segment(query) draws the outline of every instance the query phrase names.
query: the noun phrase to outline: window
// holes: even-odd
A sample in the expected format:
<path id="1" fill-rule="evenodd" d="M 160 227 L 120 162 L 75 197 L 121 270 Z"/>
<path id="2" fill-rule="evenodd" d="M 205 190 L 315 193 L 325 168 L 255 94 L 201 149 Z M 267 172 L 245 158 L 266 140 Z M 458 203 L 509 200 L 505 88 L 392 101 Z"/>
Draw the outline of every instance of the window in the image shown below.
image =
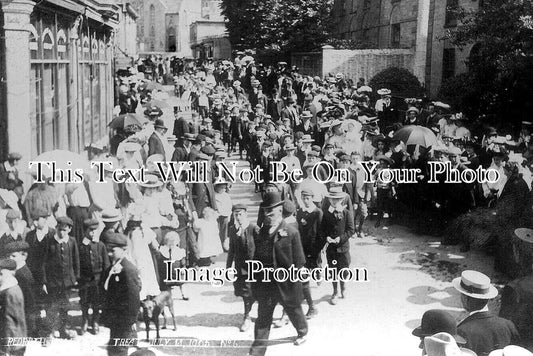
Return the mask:
<path id="1" fill-rule="evenodd" d="M 371 0 L 363 0 L 363 9 L 369 9 L 371 5 Z"/>
<path id="2" fill-rule="evenodd" d="M 169 52 L 175 52 L 176 50 L 176 31 L 174 27 L 170 27 L 168 30 L 168 47 L 167 47 Z"/>
<path id="3" fill-rule="evenodd" d="M 402 24 L 399 23 L 391 25 L 391 47 L 394 48 L 399 48 L 401 43 L 401 25 Z"/>
<path id="4" fill-rule="evenodd" d="M 442 80 L 445 80 L 449 78 L 454 76 L 455 74 L 456 59 L 455 48 L 445 48 L 443 54 L 443 63 L 442 76 Z"/>
<path id="5" fill-rule="evenodd" d="M 447 0 L 446 5 L 445 26 L 448 27 L 453 27 L 457 26 L 457 19 L 454 13 L 458 6 L 458 0 Z"/>

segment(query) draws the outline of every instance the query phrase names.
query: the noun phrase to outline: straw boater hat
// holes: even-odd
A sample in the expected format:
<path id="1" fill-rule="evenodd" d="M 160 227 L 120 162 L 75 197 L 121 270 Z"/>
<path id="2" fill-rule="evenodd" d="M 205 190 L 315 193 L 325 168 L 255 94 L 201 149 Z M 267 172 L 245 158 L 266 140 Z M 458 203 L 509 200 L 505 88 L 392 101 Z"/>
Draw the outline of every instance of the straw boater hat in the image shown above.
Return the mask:
<path id="1" fill-rule="evenodd" d="M 483 273 L 471 270 L 467 270 L 462 272 L 461 277 L 456 278 L 452 282 L 453 287 L 461 293 L 467 296 L 478 299 L 491 299 L 495 298 L 498 294 L 497 290 L 490 282 L 490 278 Z"/>
<path id="2" fill-rule="evenodd" d="M 432 336 L 425 337 L 424 342 L 424 348 L 426 352 L 427 356 L 476 356 L 476 353 L 468 349 L 463 348 L 459 348 L 453 336 L 445 332 L 441 332 Z"/>
<path id="3" fill-rule="evenodd" d="M 303 135 L 302 140 L 303 143 L 310 143 L 314 142 L 314 139 L 311 138 L 311 135 L 305 134 L 307 135 Z"/>
<path id="4" fill-rule="evenodd" d="M 102 212 L 102 221 L 105 222 L 116 222 L 121 220 L 122 218 L 122 216 L 120 210 L 116 209 L 111 209 L 113 210 L 106 210 Z"/>
<path id="5" fill-rule="evenodd" d="M 388 164 L 392 164 L 395 162 L 392 159 L 384 155 L 378 155 L 375 160 L 378 161 L 384 161 L 390 163 Z"/>
<path id="6" fill-rule="evenodd" d="M 147 188 L 155 188 L 159 187 L 163 185 L 163 182 L 159 180 L 160 179 L 156 176 L 151 174 L 147 174 L 146 177 L 146 182 L 141 182 L 138 184 L 142 187 Z"/>
<path id="7" fill-rule="evenodd" d="M 311 112 L 309 111 L 303 111 L 301 117 L 304 118 L 312 118 L 313 116 Z"/>
<path id="8" fill-rule="evenodd" d="M 377 94 L 382 96 L 389 95 L 391 94 L 391 90 L 390 89 L 382 88 L 377 91 Z"/>

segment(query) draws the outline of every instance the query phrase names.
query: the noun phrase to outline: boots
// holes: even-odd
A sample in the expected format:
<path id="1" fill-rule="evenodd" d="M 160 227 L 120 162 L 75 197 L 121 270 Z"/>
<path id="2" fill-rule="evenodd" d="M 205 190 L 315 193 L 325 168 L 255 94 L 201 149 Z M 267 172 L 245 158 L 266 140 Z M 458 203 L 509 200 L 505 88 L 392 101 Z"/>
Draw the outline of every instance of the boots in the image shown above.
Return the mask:
<path id="1" fill-rule="evenodd" d="M 82 310 L 82 318 L 81 333 L 79 334 L 83 335 L 87 332 L 88 324 L 88 308 L 83 307 Z"/>
<path id="2" fill-rule="evenodd" d="M 247 331 L 250 328 L 251 324 L 251 319 L 249 315 L 250 312 L 253 304 L 253 300 L 254 299 L 245 297 L 244 299 L 243 297 L 244 307 L 244 314 L 243 321 L 240 327 L 240 331 L 243 332 Z"/>
<path id="3" fill-rule="evenodd" d="M 92 332 L 95 336 L 96 335 L 99 333 L 99 320 L 100 312 L 98 309 L 94 308 L 93 311 L 92 318 L 92 322 L 91 324 L 92 328 Z"/>
<path id="4" fill-rule="evenodd" d="M 245 315 L 243 319 L 243 321 L 240 327 L 240 331 L 243 332 L 245 332 L 250 328 L 251 324 L 251 319 L 249 315 Z"/>

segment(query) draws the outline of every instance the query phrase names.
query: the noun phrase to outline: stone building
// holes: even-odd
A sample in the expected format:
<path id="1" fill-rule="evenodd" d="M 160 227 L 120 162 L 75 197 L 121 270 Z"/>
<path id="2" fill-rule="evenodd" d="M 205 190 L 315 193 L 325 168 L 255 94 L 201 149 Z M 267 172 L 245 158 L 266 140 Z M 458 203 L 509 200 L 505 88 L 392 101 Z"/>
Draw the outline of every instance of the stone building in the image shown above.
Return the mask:
<path id="1" fill-rule="evenodd" d="M 133 3 L 140 16 L 137 22 L 137 30 L 140 52 L 154 52 L 158 53 L 165 52 L 175 52 L 175 55 L 181 57 L 192 57 L 192 51 L 189 44 L 190 36 L 190 25 L 195 22 L 202 19 L 217 20 L 220 18 L 220 9 L 218 5 L 219 1 L 215 0 L 134 0 Z"/>
<path id="2" fill-rule="evenodd" d="M 457 26 L 457 22 L 449 8 L 458 5 L 466 9 L 476 10 L 482 0 L 335 0 L 333 13 L 336 23 L 336 33 L 340 38 L 358 40 L 366 47 L 379 49 L 394 48 L 411 49 L 414 53 L 413 72 L 426 87 L 432 96 L 436 95 L 443 80 L 465 71 L 471 47 L 460 49 L 453 46 L 447 41 L 440 39 L 447 29 Z"/>
<path id="3" fill-rule="evenodd" d="M 23 155 L 22 168 L 32 158 L 43 152 L 58 149 L 82 152 L 85 146 L 108 135 L 107 125 L 112 118 L 114 86 L 112 69 L 115 31 L 119 26 L 119 15 L 120 7 L 110 0 L 65 0 L 43 1 L 19 0 L 0 0 L 0 159 L 4 159 L 9 151 L 16 151 Z"/>

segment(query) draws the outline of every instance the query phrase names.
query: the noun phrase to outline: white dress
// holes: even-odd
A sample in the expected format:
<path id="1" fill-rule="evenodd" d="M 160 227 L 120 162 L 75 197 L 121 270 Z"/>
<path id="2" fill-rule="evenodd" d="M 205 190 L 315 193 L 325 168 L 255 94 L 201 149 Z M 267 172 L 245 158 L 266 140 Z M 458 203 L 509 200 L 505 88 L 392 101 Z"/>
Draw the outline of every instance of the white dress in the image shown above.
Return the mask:
<path id="1" fill-rule="evenodd" d="M 132 263 L 137 267 L 141 281 L 141 286 L 140 297 L 143 301 L 148 295 L 156 296 L 160 294 L 160 290 L 156 273 L 152 257 L 149 246 L 156 238 L 155 233 L 150 229 L 135 229 L 130 235 L 129 253 Z"/>
<path id="2" fill-rule="evenodd" d="M 211 221 L 203 219 L 199 219 L 198 222 L 199 231 L 198 232 L 198 238 L 197 243 L 199 251 L 199 258 L 207 258 L 221 254 L 223 252 L 219 236 L 218 225 L 217 220 L 213 220 Z"/>

